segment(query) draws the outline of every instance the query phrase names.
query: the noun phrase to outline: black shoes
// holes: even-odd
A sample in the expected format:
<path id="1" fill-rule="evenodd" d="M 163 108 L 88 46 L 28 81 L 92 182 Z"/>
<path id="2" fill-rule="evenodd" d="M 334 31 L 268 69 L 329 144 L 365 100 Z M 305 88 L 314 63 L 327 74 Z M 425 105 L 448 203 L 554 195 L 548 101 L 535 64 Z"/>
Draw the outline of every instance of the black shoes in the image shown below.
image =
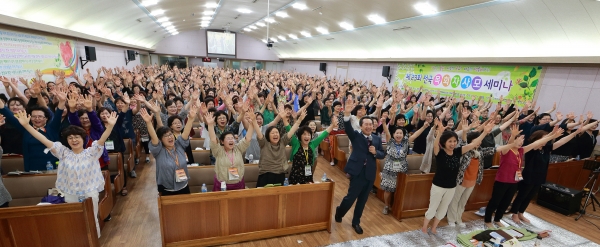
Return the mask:
<path id="1" fill-rule="evenodd" d="M 337 206 L 336 209 L 335 216 L 334 214 L 335 221 L 339 223 L 342 222 L 342 217 L 338 215 L 339 206 Z"/>
<path id="2" fill-rule="evenodd" d="M 360 225 L 352 225 L 353 228 L 357 234 L 363 234 L 363 230 Z"/>

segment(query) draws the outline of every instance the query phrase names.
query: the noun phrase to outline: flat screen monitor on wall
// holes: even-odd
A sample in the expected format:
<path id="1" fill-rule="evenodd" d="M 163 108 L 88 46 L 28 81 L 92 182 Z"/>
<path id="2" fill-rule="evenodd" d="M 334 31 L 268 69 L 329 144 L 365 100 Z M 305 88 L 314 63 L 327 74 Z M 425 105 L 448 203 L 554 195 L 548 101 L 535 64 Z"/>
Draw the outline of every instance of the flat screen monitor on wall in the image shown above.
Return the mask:
<path id="1" fill-rule="evenodd" d="M 236 56 L 236 33 L 229 33 L 214 31 L 207 31 L 207 48 L 208 54 L 223 55 L 229 55 Z"/>

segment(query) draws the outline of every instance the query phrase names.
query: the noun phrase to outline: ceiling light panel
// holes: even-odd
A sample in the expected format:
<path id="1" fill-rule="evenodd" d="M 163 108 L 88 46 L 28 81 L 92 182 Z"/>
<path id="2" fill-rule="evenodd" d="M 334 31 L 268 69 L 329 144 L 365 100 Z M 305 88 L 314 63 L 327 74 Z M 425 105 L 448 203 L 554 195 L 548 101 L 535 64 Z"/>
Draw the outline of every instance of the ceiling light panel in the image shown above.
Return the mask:
<path id="1" fill-rule="evenodd" d="M 287 40 L 286 39 L 284 36 L 280 35 L 279 34 L 278 38 L 283 41 Z"/>
<path id="2" fill-rule="evenodd" d="M 273 18 L 269 17 L 270 18 L 265 18 L 264 20 L 269 23 L 274 23 L 275 21 Z"/>
<path id="3" fill-rule="evenodd" d="M 374 14 L 368 16 L 368 19 L 376 24 L 382 24 L 386 22 L 384 18 L 378 15 Z"/>
<path id="4" fill-rule="evenodd" d="M 168 22 L 169 19 L 167 17 L 163 17 L 156 20 L 159 22 L 162 23 Z"/>
<path id="5" fill-rule="evenodd" d="M 291 6 L 296 9 L 303 10 L 307 9 L 307 6 L 305 4 L 301 3 L 295 3 Z"/>
<path id="6" fill-rule="evenodd" d="M 341 25 L 339 26 L 347 30 L 351 30 L 355 28 L 354 27 L 352 24 L 346 22 L 342 22 L 338 24 Z"/>
<path id="7" fill-rule="evenodd" d="M 418 11 L 423 15 L 433 15 L 438 13 L 438 12 L 437 8 L 426 2 L 422 3 L 418 3 L 414 5 L 414 8 Z"/>
<path id="8" fill-rule="evenodd" d="M 213 15 L 214 13 L 214 11 L 210 10 L 209 11 L 205 11 L 204 10 L 203 15 Z"/>
<path id="9" fill-rule="evenodd" d="M 155 9 L 157 10 L 153 10 L 150 14 L 154 16 L 158 16 L 164 14 L 165 11 L 162 9 Z"/>
<path id="10" fill-rule="evenodd" d="M 238 8 L 237 11 L 241 13 L 247 14 L 252 12 L 251 10 L 244 8 Z"/>
<path id="11" fill-rule="evenodd" d="M 272 38 L 269 39 L 273 42 L 278 42 L 278 40 L 277 39 L 272 37 Z"/>
<path id="12" fill-rule="evenodd" d="M 249 28 L 244 28 L 243 30 L 247 32 L 251 32 L 253 30 Z"/>
<path id="13" fill-rule="evenodd" d="M 200 18 L 202 19 L 200 20 L 210 20 L 213 18 L 209 16 L 205 16 Z"/>
<path id="14" fill-rule="evenodd" d="M 290 16 L 286 13 L 286 12 L 280 11 L 274 14 L 279 17 L 286 18 Z"/>
<path id="15" fill-rule="evenodd" d="M 322 27 L 317 27 L 316 29 L 319 33 L 324 34 L 329 34 L 328 30 Z"/>
<path id="16" fill-rule="evenodd" d="M 255 29 L 259 28 L 254 25 L 252 25 L 247 28 L 254 29 Z"/>
<path id="17" fill-rule="evenodd" d="M 302 30 L 301 34 L 306 37 L 311 37 L 312 36 L 309 32 L 303 31 Z"/>
<path id="18" fill-rule="evenodd" d="M 290 34 L 287 36 L 293 39 L 298 39 L 298 37 L 297 36 L 293 34 Z"/>
<path id="19" fill-rule="evenodd" d="M 256 25 L 262 27 L 267 26 L 265 24 L 261 22 L 257 22 Z"/>
<path id="20" fill-rule="evenodd" d="M 207 8 L 214 8 L 218 7 L 218 3 L 214 3 L 215 2 L 211 3 L 206 3 L 205 6 Z"/>
<path id="21" fill-rule="evenodd" d="M 150 6 L 155 5 L 158 3 L 158 0 L 146 0 L 141 3 L 141 4 L 146 7 Z"/>

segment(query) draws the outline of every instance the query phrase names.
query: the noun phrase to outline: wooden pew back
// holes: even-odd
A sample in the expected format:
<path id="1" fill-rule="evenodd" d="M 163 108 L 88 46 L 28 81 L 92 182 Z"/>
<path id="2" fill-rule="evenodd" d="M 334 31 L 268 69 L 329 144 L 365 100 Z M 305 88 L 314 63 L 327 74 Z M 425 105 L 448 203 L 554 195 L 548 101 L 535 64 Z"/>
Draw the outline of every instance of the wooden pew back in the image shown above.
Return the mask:
<path id="1" fill-rule="evenodd" d="M 48 189 L 55 187 L 57 176 L 56 174 L 40 174 L 38 175 L 3 176 L 3 183 L 13 199 L 10 203 L 10 207 L 29 206 L 33 206 L 41 202 L 41 199 L 48 194 Z"/>
<path id="2" fill-rule="evenodd" d="M 191 193 L 201 193 L 201 188 L 203 183 L 206 184 L 208 191 L 212 191 L 214 184 L 214 177 L 215 175 L 214 166 L 199 166 L 197 167 L 188 167 L 188 171 L 190 176 L 190 179 L 188 183 Z M 245 164 L 244 179 L 247 188 L 255 188 L 257 183 L 258 175 L 258 165 L 254 164 Z"/>
<path id="3" fill-rule="evenodd" d="M 1 162 L 2 175 L 6 175 L 8 172 L 17 171 L 15 170 L 24 171 L 24 161 L 22 156 L 18 156 L 14 155 L 16 156 L 2 156 L 2 164 Z"/>

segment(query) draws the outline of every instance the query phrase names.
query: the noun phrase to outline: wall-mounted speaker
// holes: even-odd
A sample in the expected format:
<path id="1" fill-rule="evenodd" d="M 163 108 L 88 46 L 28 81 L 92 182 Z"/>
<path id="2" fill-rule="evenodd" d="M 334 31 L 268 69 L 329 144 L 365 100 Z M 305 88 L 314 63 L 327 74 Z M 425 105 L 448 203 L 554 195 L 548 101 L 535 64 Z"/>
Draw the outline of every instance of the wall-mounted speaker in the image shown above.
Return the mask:
<path id="1" fill-rule="evenodd" d="M 320 63 L 319 70 L 320 71 L 325 72 L 326 70 L 326 65 L 328 64 L 324 63 Z"/>
<path id="2" fill-rule="evenodd" d="M 382 76 L 385 77 L 389 77 L 390 73 L 389 74 L 390 70 L 390 66 L 383 66 L 382 72 Z"/>
<path id="3" fill-rule="evenodd" d="M 135 57 L 135 51 L 131 50 L 127 50 L 127 56 L 129 61 L 133 61 L 136 60 Z"/>
<path id="4" fill-rule="evenodd" d="M 96 56 L 95 47 L 87 46 L 84 47 L 85 51 L 85 60 L 92 62 L 96 61 Z"/>

